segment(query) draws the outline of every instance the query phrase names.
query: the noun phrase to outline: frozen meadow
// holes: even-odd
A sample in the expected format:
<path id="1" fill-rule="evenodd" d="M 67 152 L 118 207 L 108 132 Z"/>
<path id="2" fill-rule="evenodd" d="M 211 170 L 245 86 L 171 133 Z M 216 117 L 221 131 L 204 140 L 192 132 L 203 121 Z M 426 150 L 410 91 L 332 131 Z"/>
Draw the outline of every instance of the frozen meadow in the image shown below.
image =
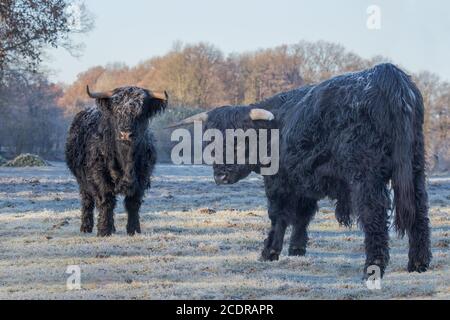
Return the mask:
<path id="1" fill-rule="evenodd" d="M 330 201 L 321 201 L 319 212 L 310 227 L 310 238 L 307 255 L 303 257 L 287 257 L 287 244 L 279 262 L 260 262 L 258 258 L 270 223 L 267 214 L 262 179 L 255 175 L 233 186 L 216 186 L 213 181 L 211 167 L 158 165 L 155 172 L 151 189 L 147 194 L 141 211 L 142 235 L 130 238 L 125 233 L 126 218 L 121 199 L 117 202 L 116 217 L 116 234 L 110 238 L 98 238 L 94 235 L 79 234 L 80 210 L 77 184 L 63 163 L 53 163 L 51 167 L 39 168 L 0 168 L 0 299 L 450 299 L 450 215 L 450 177 L 445 176 L 429 178 L 430 213 L 432 228 L 432 248 L 434 257 L 430 270 L 423 274 L 410 274 L 406 271 L 408 250 L 407 239 L 398 239 L 393 231 L 391 238 L 391 260 L 380 290 L 368 290 L 361 278 L 364 259 L 363 235 L 357 227 L 346 229 L 339 226 L 334 217 L 334 207 Z M 81 290 L 68 290 L 66 269 L 73 264 L 81 268 Z"/>

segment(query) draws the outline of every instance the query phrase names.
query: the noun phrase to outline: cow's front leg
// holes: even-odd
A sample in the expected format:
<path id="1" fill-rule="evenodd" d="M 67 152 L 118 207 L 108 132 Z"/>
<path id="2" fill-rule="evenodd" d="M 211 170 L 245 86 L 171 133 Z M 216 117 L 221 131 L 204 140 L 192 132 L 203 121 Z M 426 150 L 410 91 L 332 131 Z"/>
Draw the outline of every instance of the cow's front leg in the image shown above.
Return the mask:
<path id="1" fill-rule="evenodd" d="M 294 220 L 293 226 L 293 230 L 291 235 L 289 251 L 289 256 L 304 256 L 306 253 L 306 249 L 308 240 L 308 236 L 307 229 L 317 210 L 317 201 L 311 199 L 307 199 L 301 198 L 298 205 L 297 214 Z"/>
<path id="2" fill-rule="evenodd" d="M 96 206 L 99 213 L 97 229 L 98 227 L 98 237 L 105 237 L 110 236 L 114 233 L 115 229 L 114 224 L 114 210 L 116 202 L 115 196 L 111 192 L 104 195 L 100 195 L 96 197 Z"/>
<path id="3" fill-rule="evenodd" d="M 288 224 L 283 217 L 272 218 L 272 225 L 268 237 L 265 241 L 264 246 L 262 253 L 262 261 L 275 261 L 279 260 L 279 256 L 281 253 L 283 247 L 283 243 L 286 230 Z"/>
<path id="4" fill-rule="evenodd" d="M 128 214 L 127 233 L 129 236 L 133 236 L 137 233 L 140 234 L 141 230 L 139 218 L 139 212 L 142 202 L 143 194 L 139 192 L 132 196 L 126 196 L 124 202 L 125 208 Z"/>

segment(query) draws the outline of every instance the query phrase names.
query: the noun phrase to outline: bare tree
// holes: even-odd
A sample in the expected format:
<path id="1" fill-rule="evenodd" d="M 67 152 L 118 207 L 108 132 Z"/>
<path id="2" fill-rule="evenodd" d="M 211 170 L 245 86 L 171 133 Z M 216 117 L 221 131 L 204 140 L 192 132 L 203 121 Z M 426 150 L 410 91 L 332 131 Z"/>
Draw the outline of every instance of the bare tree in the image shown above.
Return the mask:
<path id="1" fill-rule="evenodd" d="M 84 4 L 70 0 L 1 0 L 0 5 L 0 108 L 2 115 L 0 119 L 0 152 L 12 156 L 24 152 L 34 152 L 49 158 L 57 158 L 62 155 L 65 133 L 67 129 L 67 121 L 63 116 L 62 109 L 55 103 L 62 96 L 62 88 L 49 83 L 45 76 L 37 70 L 42 60 L 44 50 L 49 47 L 64 47 L 73 54 L 79 53 L 81 45 L 71 41 L 71 34 L 87 32 L 93 27 L 93 21 Z"/>
<path id="2" fill-rule="evenodd" d="M 25 71 L 35 71 L 42 60 L 42 53 L 43 49 L 49 46 L 54 47 L 62 46 L 73 52 L 80 46 L 70 41 L 70 35 L 74 33 L 80 33 L 88 31 L 93 25 L 93 21 L 88 12 L 83 4 L 76 7 L 74 3 L 70 0 L 1 0 L 0 5 L 0 78 L 5 75 L 3 74 L 11 69 Z"/>

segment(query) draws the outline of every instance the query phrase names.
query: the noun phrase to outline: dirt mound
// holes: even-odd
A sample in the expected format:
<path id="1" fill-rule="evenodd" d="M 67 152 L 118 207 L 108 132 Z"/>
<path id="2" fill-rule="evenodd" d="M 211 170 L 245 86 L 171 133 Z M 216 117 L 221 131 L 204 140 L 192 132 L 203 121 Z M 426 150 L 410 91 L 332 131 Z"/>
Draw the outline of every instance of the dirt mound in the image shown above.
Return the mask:
<path id="1" fill-rule="evenodd" d="M 28 154 L 23 154 L 10 161 L 5 164 L 6 167 L 40 167 L 49 166 L 49 164 L 45 160 L 40 157 L 36 155 Z"/>

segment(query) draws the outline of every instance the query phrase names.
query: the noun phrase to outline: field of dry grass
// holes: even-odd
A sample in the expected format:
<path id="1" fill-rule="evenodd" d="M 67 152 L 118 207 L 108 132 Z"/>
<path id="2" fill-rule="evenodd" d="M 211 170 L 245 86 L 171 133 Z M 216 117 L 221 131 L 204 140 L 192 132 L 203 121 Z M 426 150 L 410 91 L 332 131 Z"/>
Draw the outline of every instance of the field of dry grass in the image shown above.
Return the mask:
<path id="1" fill-rule="evenodd" d="M 51 167 L 38 169 L 0 168 L 0 299 L 436 299 L 450 299 L 449 237 L 450 229 L 450 177 L 435 177 L 429 180 L 429 188 L 433 237 L 432 241 L 434 258 L 430 271 L 424 274 L 410 274 L 405 271 L 407 263 L 407 241 L 399 239 L 393 234 L 391 241 L 391 263 L 382 284 L 382 290 L 370 291 L 361 280 L 364 255 L 362 234 L 357 228 L 350 230 L 339 227 L 334 218 L 333 205 L 327 201 L 321 202 L 321 209 L 311 226 L 309 250 L 305 257 L 287 257 L 285 251 L 279 262 L 259 262 L 258 258 L 269 223 L 261 178 L 254 176 L 234 186 L 220 187 L 214 185 L 210 168 L 196 167 L 158 166 L 152 189 L 148 194 L 141 212 L 143 234 L 132 238 L 125 235 L 126 216 L 119 201 L 116 219 L 117 235 L 107 239 L 100 239 L 92 235 L 81 235 L 78 231 L 80 223 L 79 203 L 76 184 L 62 163 Z M 68 291 L 66 285 L 68 265 L 78 265 L 81 269 L 81 291 Z"/>

